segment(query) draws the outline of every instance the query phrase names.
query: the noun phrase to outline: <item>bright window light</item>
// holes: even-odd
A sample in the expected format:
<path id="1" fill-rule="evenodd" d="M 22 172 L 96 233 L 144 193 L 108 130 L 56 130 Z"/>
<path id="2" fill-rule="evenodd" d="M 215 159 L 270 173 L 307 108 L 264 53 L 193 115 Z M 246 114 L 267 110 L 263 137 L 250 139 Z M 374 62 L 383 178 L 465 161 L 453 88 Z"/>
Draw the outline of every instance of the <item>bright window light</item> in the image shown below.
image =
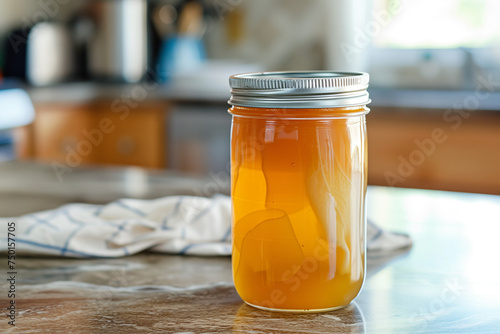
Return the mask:
<path id="1" fill-rule="evenodd" d="M 375 46 L 383 48 L 450 48 L 465 47 L 469 48 L 488 47 L 500 44 L 500 0 L 375 0 L 374 9 L 376 13 L 392 13 L 384 24 L 384 29 L 375 38 Z M 396 7 L 397 11 L 389 10 Z"/>

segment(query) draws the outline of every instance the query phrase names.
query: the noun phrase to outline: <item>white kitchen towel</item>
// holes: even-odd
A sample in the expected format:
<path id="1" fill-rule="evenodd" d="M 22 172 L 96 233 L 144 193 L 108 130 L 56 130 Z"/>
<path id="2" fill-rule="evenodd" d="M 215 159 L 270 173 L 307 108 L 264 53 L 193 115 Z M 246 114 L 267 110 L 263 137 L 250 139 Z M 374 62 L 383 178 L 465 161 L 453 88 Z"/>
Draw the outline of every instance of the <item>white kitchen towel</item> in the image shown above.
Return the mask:
<path id="1" fill-rule="evenodd" d="M 211 198 L 188 196 L 171 196 L 153 200 L 123 199 L 104 205 L 78 204 L 68 204 L 57 209 L 23 216 L 10 220 L 16 222 L 15 240 L 18 254 L 67 256 L 68 257 L 118 257 L 130 255 L 146 250 L 175 254 L 207 255 L 231 255 L 231 204 L 229 196 L 218 195 Z M 408 236 L 385 231 L 369 221 L 368 227 L 367 242 L 368 250 L 388 252 L 411 246 L 411 240 Z M 7 241 L 4 237 L 0 250 L 6 251 Z"/>

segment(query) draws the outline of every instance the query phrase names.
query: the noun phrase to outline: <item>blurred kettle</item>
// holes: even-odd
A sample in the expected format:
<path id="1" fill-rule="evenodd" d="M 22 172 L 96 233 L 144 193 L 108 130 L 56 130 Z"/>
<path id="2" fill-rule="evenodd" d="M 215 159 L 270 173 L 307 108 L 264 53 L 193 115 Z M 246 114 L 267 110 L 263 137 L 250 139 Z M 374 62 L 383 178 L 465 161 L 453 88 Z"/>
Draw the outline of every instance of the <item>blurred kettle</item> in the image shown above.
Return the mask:
<path id="1" fill-rule="evenodd" d="M 146 75 L 148 54 L 147 41 L 147 0 L 94 0 L 90 5 L 90 15 L 92 23 L 92 32 L 88 47 L 88 71 L 91 77 L 108 81 L 114 81 L 134 83 L 139 81 Z"/>
<path id="2" fill-rule="evenodd" d="M 62 82 L 70 78 L 73 73 L 74 65 L 74 58 L 72 41 L 70 29 L 62 23 L 50 22 L 42 22 L 35 25 L 31 30 L 28 36 L 27 46 L 26 67 L 26 78 L 32 85 L 39 86 L 54 84 Z"/>

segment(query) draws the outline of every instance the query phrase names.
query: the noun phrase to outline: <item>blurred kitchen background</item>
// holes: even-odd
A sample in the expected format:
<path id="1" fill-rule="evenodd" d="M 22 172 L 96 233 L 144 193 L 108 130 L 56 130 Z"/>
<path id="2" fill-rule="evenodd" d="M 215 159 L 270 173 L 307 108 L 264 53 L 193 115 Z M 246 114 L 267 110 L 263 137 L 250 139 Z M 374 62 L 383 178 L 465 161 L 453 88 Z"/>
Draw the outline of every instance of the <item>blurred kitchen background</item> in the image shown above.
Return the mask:
<path id="1" fill-rule="evenodd" d="M 42 169 L 53 182 L 70 182 L 80 169 L 128 171 L 129 180 L 141 180 L 140 166 L 153 173 L 167 172 L 215 180 L 213 184 L 228 186 L 230 117 L 227 112 L 229 95 L 228 76 L 235 73 L 265 70 L 341 70 L 368 71 L 371 76 L 370 94 L 373 102 L 367 122 L 369 137 L 369 184 L 496 194 L 500 194 L 500 0 L 206 0 L 202 1 L 160 0 L 0 0 L 0 175 L 0 186 L 12 190 Z M 24 176 L 16 176 L 15 170 L 25 170 Z"/>

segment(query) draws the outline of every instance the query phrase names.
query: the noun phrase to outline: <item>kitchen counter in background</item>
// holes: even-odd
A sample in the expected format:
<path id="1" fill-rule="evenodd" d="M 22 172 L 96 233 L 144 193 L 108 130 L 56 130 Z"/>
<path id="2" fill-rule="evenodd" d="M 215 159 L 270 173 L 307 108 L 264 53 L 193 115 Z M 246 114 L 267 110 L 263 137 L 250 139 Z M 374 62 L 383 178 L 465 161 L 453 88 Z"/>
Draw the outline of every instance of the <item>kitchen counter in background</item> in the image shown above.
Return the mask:
<path id="1" fill-rule="evenodd" d="M 121 98 L 123 94 L 128 94 L 136 90 L 146 91 L 145 99 L 152 100 L 187 101 L 191 102 L 218 103 L 225 105 L 230 96 L 230 89 L 227 80 L 219 80 L 211 82 L 204 80 L 183 80 L 176 84 L 164 85 L 153 83 L 129 84 L 99 84 L 88 82 L 81 82 L 69 83 L 61 86 L 30 88 L 28 91 L 34 103 L 74 103 L 87 102 L 91 100 L 112 99 Z M 371 107 L 417 108 L 437 110 L 455 109 L 457 104 L 466 104 L 467 109 L 500 111 L 500 88 L 494 85 L 477 92 L 473 90 L 416 90 L 406 89 L 368 88 L 372 100 Z"/>
<path id="2" fill-rule="evenodd" d="M 380 187 L 370 187 L 368 194 L 368 210 L 370 217 L 383 227 L 411 234 L 415 246 L 408 252 L 386 257 L 371 255 L 368 261 L 368 276 L 363 290 L 351 305 L 341 310 L 318 314 L 286 314 L 261 311 L 245 305 L 238 296 L 232 283 L 230 258 L 226 257 L 204 257 L 174 256 L 145 253 L 125 258 L 105 259 L 20 258 L 16 260 L 18 274 L 16 302 L 18 315 L 15 328 L 9 328 L 5 317 L 0 324 L 4 333 L 217 333 L 499 333 L 500 288 L 497 252 L 497 240 L 500 233 L 500 197 L 496 196 Z M 89 171 L 76 171 L 62 186 L 50 179 L 36 181 L 36 176 L 19 185 L 19 189 L 32 189 L 34 194 L 59 192 L 59 196 L 68 200 L 87 194 L 86 201 L 100 203 L 105 199 L 140 190 L 146 184 L 155 184 L 155 192 L 142 192 L 142 198 L 157 193 L 171 194 L 168 185 L 175 181 L 179 189 L 194 189 L 204 182 L 187 178 L 162 178 L 158 175 L 144 183 L 148 178 L 130 175 L 127 183 L 127 172 L 109 171 L 99 175 L 96 170 L 87 188 L 73 187 L 80 195 L 63 194 Z M 23 201 L 21 196 L 18 203 L 27 211 L 42 209 L 33 202 Z M 4 187 L 0 192 L 4 197 L 14 192 L 13 182 L 10 187 Z M 116 178 L 92 190 L 94 186 L 116 173 Z M 1 293 L 0 302 L 6 306 L 6 293 Z M 2 280 L 0 291 L 6 291 L 8 285 Z M 3 213 L 7 204 L 1 200 L 0 206 Z M 1 261 L 1 269 L 6 272 L 6 261 Z M 42 188 L 52 182 L 55 188 Z"/>
<path id="3" fill-rule="evenodd" d="M 122 99 L 124 94 L 130 95 L 135 91 L 139 100 L 155 101 L 162 100 L 173 101 L 171 100 L 182 101 L 224 103 L 229 99 L 229 84 L 223 85 L 201 85 L 194 80 L 190 85 L 182 83 L 178 85 L 164 85 L 152 82 L 147 82 L 136 84 L 102 84 L 87 82 L 79 82 L 69 83 L 62 86 L 34 87 L 28 89 L 28 92 L 34 103 L 79 103 L 88 102 L 94 100 L 105 100 Z"/>
<path id="4" fill-rule="evenodd" d="M 105 204 L 121 198 L 132 198 L 151 199 L 174 195 L 189 195 L 209 197 L 217 193 L 229 195 L 230 187 L 229 176 L 220 175 L 215 178 L 209 176 L 201 177 L 191 176 L 173 171 L 150 170 L 134 167 L 81 167 L 58 170 L 50 165 L 32 163 L 2 162 L 0 166 L 0 217 L 12 217 L 49 209 L 53 209 L 68 203 L 80 203 Z"/>

